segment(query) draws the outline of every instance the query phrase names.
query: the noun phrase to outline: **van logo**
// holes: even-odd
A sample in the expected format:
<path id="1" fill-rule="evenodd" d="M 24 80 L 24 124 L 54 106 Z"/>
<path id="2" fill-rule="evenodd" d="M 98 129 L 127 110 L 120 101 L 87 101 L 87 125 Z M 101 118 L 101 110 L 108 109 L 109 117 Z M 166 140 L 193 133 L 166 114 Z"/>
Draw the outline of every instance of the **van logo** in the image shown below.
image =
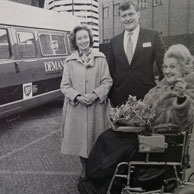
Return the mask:
<path id="1" fill-rule="evenodd" d="M 24 92 L 26 96 L 29 96 L 31 92 L 31 86 L 25 86 L 24 88 Z"/>
<path id="2" fill-rule="evenodd" d="M 32 83 L 25 83 L 27 84 L 23 84 L 23 99 L 28 99 L 32 97 Z"/>
<path id="3" fill-rule="evenodd" d="M 45 72 L 51 72 L 56 71 L 63 70 L 63 67 L 65 63 L 65 60 L 61 60 L 59 61 L 50 61 L 44 62 L 45 70 Z"/>

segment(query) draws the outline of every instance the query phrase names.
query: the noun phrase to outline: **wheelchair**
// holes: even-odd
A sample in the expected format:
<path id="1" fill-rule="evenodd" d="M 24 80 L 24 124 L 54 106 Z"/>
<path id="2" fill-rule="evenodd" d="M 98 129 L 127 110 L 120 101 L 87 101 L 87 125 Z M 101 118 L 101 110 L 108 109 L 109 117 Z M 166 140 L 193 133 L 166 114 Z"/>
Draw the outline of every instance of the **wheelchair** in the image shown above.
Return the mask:
<path id="1" fill-rule="evenodd" d="M 171 124 L 161 124 L 151 129 L 152 133 L 148 134 L 145 134 L 145 130 L 139 129 L 132 131 L 132 133 L 138 133 L 139 149 L 137 154 L 132 161 L 126 162 L 122 162 L 118 164 L 115 170 L 111 180 L 106 194 L 111 194 L 111 190 L 116 179 L 122 179 L 124 183 L 122 186 L 121 194 L 194 194 L 194 183 L 190 182 L 191 177 L 194 173 L 192 173 L 186 181 L 186 169 L 190 168 L 189 159 L 189 155 L 188 153 L 192 130 L 192 126 L 186 130 L 181 129 L 175 125 Z M 123 131 L 128 132 L 127 127 L 123 127 Z M 125 174 L 121 169 L 125 168 Z"/>

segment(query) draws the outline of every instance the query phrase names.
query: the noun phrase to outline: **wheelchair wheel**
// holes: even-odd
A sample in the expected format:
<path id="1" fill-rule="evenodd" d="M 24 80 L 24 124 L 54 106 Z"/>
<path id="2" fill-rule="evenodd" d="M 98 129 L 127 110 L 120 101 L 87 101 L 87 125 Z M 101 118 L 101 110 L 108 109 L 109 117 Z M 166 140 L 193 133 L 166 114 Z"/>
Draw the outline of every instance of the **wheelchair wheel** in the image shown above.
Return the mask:
<path id="1" fill-rule="evenodd" d="M 172 193 L 175 194 L 194 194 L 194 186 L 192 185 L 185 185 L 185 187 L 178 189 L 177 189 Z"/>

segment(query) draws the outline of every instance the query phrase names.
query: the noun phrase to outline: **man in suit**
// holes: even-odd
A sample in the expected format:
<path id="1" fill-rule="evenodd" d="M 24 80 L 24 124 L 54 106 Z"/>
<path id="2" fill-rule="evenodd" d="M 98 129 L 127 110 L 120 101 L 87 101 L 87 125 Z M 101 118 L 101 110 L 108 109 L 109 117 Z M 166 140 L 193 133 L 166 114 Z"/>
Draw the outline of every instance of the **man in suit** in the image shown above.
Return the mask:
<path id="1" fill-rule="evenodd" d="M 110 42 L 110 53 L 108 58 L 108 62 L 110 70 L 111 75 L 113 79 L 113 85 L 111 90 L 109 94 L 110 101 L 112 106 L 114 107 L 118 106 L 127 101 L 129 95 L 135 96 L 139 99 L 143 99 L 145 95 L 150 89 L 156 85 L 155 81 L 155 77 L 153 69 L 154 61 L 156 64 L 158 69 L 159 77 L 160 81 L 163 77 L 162 70 L 163 58 L 165 50 L 164 44 L 162 40 L 157 31 L 146 29 L 144 29 L 139 26 L 139 22 L 140 14 L 138 5 L 129 0 L 125 0 L 120 3 L 119 11 L 120 9 L 120 17 L 121 21 L 124 26 L 124 32 L 112 38 Z"/>

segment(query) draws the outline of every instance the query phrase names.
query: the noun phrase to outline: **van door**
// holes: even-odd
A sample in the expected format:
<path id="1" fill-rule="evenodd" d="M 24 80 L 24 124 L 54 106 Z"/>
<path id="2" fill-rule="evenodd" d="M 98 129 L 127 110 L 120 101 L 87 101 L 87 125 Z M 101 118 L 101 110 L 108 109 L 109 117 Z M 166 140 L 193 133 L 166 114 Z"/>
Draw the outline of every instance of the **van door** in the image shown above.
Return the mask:
<path id="1" fill-rule="evenodd" d="M 39 41 L 41 54 L 41 58 L 44 65 L 44 68 L 43 73 L 47 82 L 48 83 L 44 85 L 45 92 L 48 91 L 51 95 L 51 91 L 56 97 L 62 96 L 62 94 L 60 88 L 60 84 L 62 76 L 63 68 L 63 67 L 65 63 L 65 59 L 68 54 L 67 46 L 65 40 L 65 33 L 63 32 L 45 31 L 40 31 L 38 34 Z"/>
<path id="2" fill-rule="evenodd" d="M 41 33 L 41 40 L 43 45 L 41 45 L 41 51 L 38 43 L 38 39 L 36 30 L 32 29 L 22 28 L 17 27 L 15 30 L 16 38 L 20 60 L 19 66 L 21 71 L 21 76 L 23 87 L 23 93 L 22 110 L 26 109 L 43 104 L 50 101 L 62 96 L 60 89 L 60 84 L 65 57 L 62 55 L 67 51 L 64 47 L 64 35 L 53 36 L 52 42 L 47 38 L 52 36 L 47 32 L 46 35 Z M 40 53 L 41 53 L 42 49 L 44 49 L 45 57 L 42 57 Z"/>
<path id="3" fill-rule="evenodd" d="M 27 109 L 39 105 L 35 97 L 34 99 L 34 94 L 36 89 L 33 85 L 33 83 L 39 79 L 41 78 L 39 77 L 38 79 L 37 75 L 40 70 L 37 47 L 35 35 L 34 31 L 32 29 L 20 28 L 15 28 L 15 33 L 16 37 L 17 47 L 20 59 L 19 66 L 21 72 L 21 76 L 23 93 L 22 109 L 25 110 Z M 33 71 L 33 67 L 37 67 L 36 72 Z"/>
<path id="4" fill-rule="evenodd" d="M 20 72 L 18 66 L 18 62 L 15 57 L 16 52 L 15 54 L 14 45 L 12 39 L 10 35 L 10 27 L 9 29 L 3 26 L 0 26 L 0 118 L 7 116 L 11 114 L 20 112 L 21 108 L 22 92 L 21 77 Z"/>

